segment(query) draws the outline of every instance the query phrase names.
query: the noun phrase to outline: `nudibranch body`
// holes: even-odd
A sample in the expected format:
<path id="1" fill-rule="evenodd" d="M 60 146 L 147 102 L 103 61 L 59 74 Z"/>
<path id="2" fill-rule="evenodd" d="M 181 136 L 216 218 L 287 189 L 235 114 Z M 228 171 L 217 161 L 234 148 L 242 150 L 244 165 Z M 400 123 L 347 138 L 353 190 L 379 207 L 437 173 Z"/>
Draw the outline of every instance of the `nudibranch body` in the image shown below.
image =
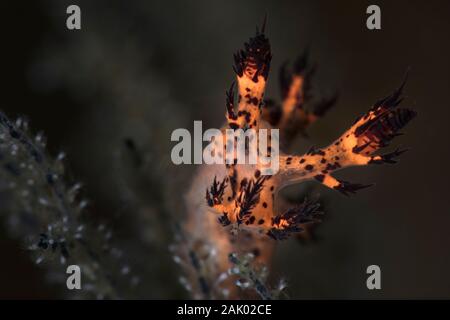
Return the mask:
<path id="1" fill-rule="evenodd" d="M 296 59 L 290 71 L 285 64 L 280 71 L 280 79 L 282 102 L 278 103 L 264 97 L 272 55 L 269 42 L 262 28 L 234 57 L 235 63 L 236 81 L 226 93 L 226 124 L 222 129 L 222 133 L 228 129 L 255 130 L 259 132 L 263 129 L 279 128 L 279 170 L 272 175 L 264 175 L 265 163 L 245 164 L 233 161 L 227 164 L 202 164 L 194 176 L 189 191 L 186 195 L 187 219 L 183 229 L 190 235 L 181 239 L 179 248 L 183 248 L 194 291 L 201 293 L 196 297 L 211 298 L 225 298 L 236 297 L 238 289 L 230 276 L 230 253 L 253 253 L 257 263 L 270 264 L 275 240 L 283 240 L 294 234 L 302 235 L 308 224 L 318 222 L 321 216 L 319 205 L 313 202 L 306 201 L 292 208 L 282 211 L 277 208 L 286 207 L 279 191 L 288 185 L 300 183 L 307 180 L 314 180 L 346 195 L 353 193 L 368 186 L 335 179 L 333 172 L 353 166 L 363 166 L 371 164 L 395 163 L 397 158 L 404 150 L 397 150 L 384 154 L 378 154 L 415 115 L 414 111 L 398 108 L 400 102 L 403 85 L 391 95 L 379 101 L 364 115 L 358 118 L 350 128 L 328 146 L 321 148 L 312 147 L 304 155 L 291 155 L 286 151 L 297 133 L 306 134 L 305 129 L 326 113 L 335 103 L 337 95 L 319 100 L 313 96 L 311 89 L 311 78 L 315 69 L 309 65 L 306 53 Z M 271 139 L 266 153 L 276 153 L 276 141 Z M 229 141 L 225 139 L 216 151 L 224 155 Z"/>
<path id="2" fill-rule="evenodd" d="M 276 207 L 276 197 L 280 190 L 287 185 L 314 179 L 326 186 L 347 195 L 369 186 L 339 180 L 331 176 L 333 172 L 348 167 L 372 164 L 395 163 L 397 158 L 404 150 L 396 150 L 390 153 L 377 155 L 377 151 L 386 146 L 415 115 L 413 110 L 398 108 L 404 83 L 393 94 L 379 101 L 363 116 L 358 118 L 350 128 L 329 146 L 324 148 L 311 148 L 306 154 L 298 155 L 280 154 L 279 161 L 280 167 L 278 172 L 272 175 L 261 175 L 263 165 L 229 164 L 220 173 L 214 175 L 206 189 L 206 204 L 218 214 L 217 222 L 225 227 L 233 225 L 258 231 L 276 239 L 284 239 L 293 233 L 302 231 L 302 225 L 318 220 L 318 206 L 307 202 L 297 207 L 278 214 Z M 283 100 L 282 106 L 276 106 L 271 100 L 266 104 L 264 100 L 264 92 L 268 77 L 271 57 L 270 44 L 264 33 L 258 32 L 235 57 L 235 70 L 237 78 L 238 95 L 236 111 L 233 85 L 227 93 L 226 106 L 227 128 L 244 130 L 279 127 L 282 133 L 281 139 L 291 137 L 294 131 L 299 131 L 322 115 L 334 104 L 336 97 L 318 103 L 314 111 L 309 113 L 303 106 L 309 96 L 309 78 L 313 71 L 306 69 L 306 54 L 297 60 L 292 74 L 288 75 L 284 66 L 280 76 Z"/>

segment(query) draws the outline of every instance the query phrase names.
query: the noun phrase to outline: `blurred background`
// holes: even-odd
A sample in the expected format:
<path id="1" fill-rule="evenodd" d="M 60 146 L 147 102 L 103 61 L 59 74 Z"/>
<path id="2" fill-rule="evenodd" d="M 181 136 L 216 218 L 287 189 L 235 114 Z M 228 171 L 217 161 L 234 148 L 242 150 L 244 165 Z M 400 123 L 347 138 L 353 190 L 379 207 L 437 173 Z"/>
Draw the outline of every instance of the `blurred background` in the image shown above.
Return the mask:
<path id="1" fill-rule="evenodd" d="M 317 241 L 305 244 L 292 239 L 279 244 L 272 271 L 273 276 L 287 278 L 291 298 L 450 298 L 450 199 L 448 191 L 450 153 L 447 142 L 450 136 L 448 96 L 450 67 L 449 20 L 450 1 L 255 1 L 69 1 L 8 1 L 1 4 L 2 73 L 1 110 L 11 117 L 26 115 L 35 131 L 43 130 L 48 139 L 48 148 L 54 156 L 61 150 L 66 151 L 70 175 L 83 182 L 92 218 L 110 220 L 118 241 L 126 244 L 134 241 L 130 220 L 134 211 L 160 222 L 164 217 L 157 206 L 163 203 L 182 218 L 182 193 L 188 188 L 195 166 L 173 166 L 170 161 L 170 133 L 181 126 L 192 130 L 193 120 L 202 120 L 204 128 L 221 126 L 224 120 L 226 90 L 233 79 L 232 56 L 252 34 L 267 12 L 268 18 L 266 32 L 271 42 L 273 55 L 267 97 L 279 98 L 277 72 L 283 61 L 295 59 L 309 45 L 311 59 L 319 66 L 314 81 L 318 94 L 328 95 L 337 90 L 340 96 L 336 107 L 308 131 L 310 138 L 298 138 L 295 147 L 301 153 L 312 145 L 327 145 L 376 101 L 391 93 L 401 82 L 407 67 L 411 68 L 403 105 L 416 110 L 419 115 L 405 130 L 406 135 L 396 139 L 394 144 L 412 148 L 395 166 L 379 166 L 345 170 L 337 176 L 362 184 L 375 182 L 376 186 L 348 198 L 314 184 L 308 187 L 325 202 L 326 219 L 317 232 Z M 45 282 L 45 269 L 34 265 L 22 243 L 10 237 L 5 223 L 0 226 L 0 298 L 60 298 L 63 288 Z M 173 235 L 156 228 L 143 233 L 142 249 L 148 248 L 146 257 L 135 257 L 144 272 L 157 269 L 158 278 L 148 276 L 143 298 L 181 298 L 186 296 L 179 284 L 177 271 L 167 250 Z M 154 201 L 136 200 L 123 181 L 125 174 L 118 160 L 124 147 L 142 149 L 156 177 L 135 186 L 142 198 Z M 82 30 L 70 32 L 66 27 L 66 7 L 71 4 L 79 4 L 82 14 Z M 382 289 L 370 291 L 366 288 L 366 267 L 372 264 L 380 265 L 382 273 Z M 378 3 L 382 14 L 382 30 L 371 31 L 366 28 L 366 7 Z M 171 176 L 157 176 L 167 168 Z"/>

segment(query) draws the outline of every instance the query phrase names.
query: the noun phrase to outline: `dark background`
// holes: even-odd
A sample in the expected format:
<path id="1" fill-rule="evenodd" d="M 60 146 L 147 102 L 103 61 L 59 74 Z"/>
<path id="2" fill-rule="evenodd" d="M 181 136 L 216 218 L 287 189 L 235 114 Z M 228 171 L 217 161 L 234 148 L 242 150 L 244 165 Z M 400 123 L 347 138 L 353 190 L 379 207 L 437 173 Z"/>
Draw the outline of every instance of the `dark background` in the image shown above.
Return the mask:
<path id="1" fill-rule="evenodd" d="M 398 165 L 350 169 L 338 174 L 347 180 L 364 183 L 376 182 L 376 186 L 347 198 L 319 186 L 314 187 L 326 200 L 328 218 L 320 228 L 318 243 L 302 245 L 293 240 L 279 245 L 273 269 L 275 276 L 286 276 L 293 298 L 450 298 L 450 220 L 448 188 L 449 178 L 449 63 L 450 1 L 189 1 L 8 1 L 1 4 L 1 109 L 10 116 L 27 115 L 34 129 L 44 131 L 48 138 L 49 149 L 54 154 L 62 149 L 68 153 L 71 174 L 85 183 L 93 216 L 113 217 L 118 205 L 111 182 L 114 177 L 114 151 L 125 136 L 132 136 L 139 141 L 161 145 L 158 153 L 161 163 L 166 163 L 170 150 L 170 132 L 177 127 L 192 128 L 193 120 L 204 120 L 204 127 L 219 127 L 223 122 L 225 92 L 233 78 L 232 55 L 253 32 L 266 12 L 268 16 L 267 34 L 272 44 L 273 57 L 272 72 L 267 95 L 278 98 L 277 69 L 286 59 L 294 59 L 309 44 L 312 58 L 319 65 L 315 83 L 324 96 L 338 89 L 340 98 L 336 107 L 322 120 L 309 130 L 311 138 L 298 140 L 298 151 L 302 152 L 311 145 L 326 145 L 346 129 L 356 117 L 399 85 L 407 68 L 411 67 L 404 105 L 413 108 L 420 115 L 405 129 L 406 135 L 397 139 L 396 144 L 411 147 Z M 46 284 L 43 270 L 34 266 L 22 244 L 8 238 L 4 229 L 0 235 L 0 298 L 59 298 L 59 288 Z M 82 12 L 82 31 L 70 31 L 65 28 L 66 6 L 78 3 Z M 365 269 L 370 264 L 380 265 L 382 272 L 382 291 L 367 291 Z M 365 26 L 367 5 L 375 3 L 382 9 L 382 30 L 368 31 Z M 188 187 L 191 168 L 176 168 L 180 175 L 177 194 Z M 180 297 L 161 295 L 160 299 Z"/>

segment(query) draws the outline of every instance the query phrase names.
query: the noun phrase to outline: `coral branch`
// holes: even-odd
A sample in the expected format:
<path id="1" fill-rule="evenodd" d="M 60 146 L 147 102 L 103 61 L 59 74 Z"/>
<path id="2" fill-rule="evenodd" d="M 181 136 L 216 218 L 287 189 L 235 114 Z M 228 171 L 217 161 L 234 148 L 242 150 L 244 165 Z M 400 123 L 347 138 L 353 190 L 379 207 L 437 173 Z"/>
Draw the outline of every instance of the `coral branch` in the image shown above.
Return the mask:
<path id="1" fill-rule="evenodd" d="M 279 298 L 286 287 L 286 284 L 282 279 L 276 288 L 271 288 L 267 283 L 268 270 L 265 266 L 255 265 L 254 261 L 255 257 L 251 252 L 241 256 L 235 253 L 229 253 L 229 260 L 233 266 L 228 270 L 231 275 L 239 277 L 235 282 L 236 286 L 244 290 L 248 290 L 253 289 L 259 296 L 262 300 L 271 300 Z"/>
<path id="2" fill-rule="evenodd" d="M 123 251 L 113 244 L 111 231 L 103 224 L 85 223 L 83 216 L 88 201 L 79 198 L 80 183 L 68 184 L 64 175 L 63 152 L 55 160 L 47 154 L 45 140 L 40 133 L 34 139 L 30 137 L 27 122 L 21 118 L 13 122 L 0 112 L 0 197 L 7 200 L 2 205 L 1 214 L 5 215 L 12 235 L 26 242 L 36 264 L 46 266 L 49 272 L 50 278 L 65 284 L 66 267 L 71 264 L 79 265 L 83 273 L 83 290 L 78 292 L 68 291 L 77 296 L 100 298 L 132 298 L 138 278 L 131 273 L 129 265 L 122 261 Z"/>

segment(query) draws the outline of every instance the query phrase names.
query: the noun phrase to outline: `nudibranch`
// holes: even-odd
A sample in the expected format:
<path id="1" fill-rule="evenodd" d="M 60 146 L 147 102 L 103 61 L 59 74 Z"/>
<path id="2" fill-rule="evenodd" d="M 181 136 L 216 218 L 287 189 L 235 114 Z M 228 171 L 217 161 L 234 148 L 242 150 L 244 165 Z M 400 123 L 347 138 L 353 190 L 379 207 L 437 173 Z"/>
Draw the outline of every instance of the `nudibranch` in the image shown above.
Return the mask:
<path id="1" fill-rule="evenodd" d="M 395 163 L 398 156 L 406 150 L 397 149 L 391 153 L 377 154 L 379 150 L 388 146 L 391 141 L 408 122 L 415 117 L 416 113 L 410 109 L 398 108 L 402 98 L 404 83 L 389 96 L 375 103 L 367 113 L 357 119 L 351 127 L 327 147 L 319 148 L 313 147 L 303 155 L 291 155 L 281 152 L 279 158 L 279 171 L 272 175 L 262 175 L 262 164 L 249 165 L 236 163 L 224 165 L 225 169 L 217 171 L 206 191 L 206 203 L 217 216 L 217 221 L 225 227 L 232 225 L 266 234 L 275 239 L 284 239 L 295 233 L 302 231 L 304 224 L 315 221 L 320 218 L 317 204 L 307 202 L 283 212 L 277 212 L 276 201 L 279 191 L 285 186 L 313 179 L 326 186 L 347 195 L 369 186 L 336 179 L 332 174 L 336 171 L 353 166 L 362 166 L 372 164 Z M 298 59 L 289 73 L 284 65 L 280 73 L 281 90 L 283 100 L 280 106 L 271 100 L 264 100 L 264 94 L 269 72 L 272 55 L 269 41 L 265 35 L 264 28 L 256 33 L 234 57 L 237 88 L 237 99 L 233 84 L 226 94 L 226 129 L 258 130 L 265 128 L 279 128 L 282 148 L 285 143 L 282 139 L 288 139 L 322 116 L 336 101 L 336 96 L 317 102 L 311 112 L 305 108 L 305 103 L 310 97 L 310 78 L 314 70 L 308 66 L 306 53 Z"/>

